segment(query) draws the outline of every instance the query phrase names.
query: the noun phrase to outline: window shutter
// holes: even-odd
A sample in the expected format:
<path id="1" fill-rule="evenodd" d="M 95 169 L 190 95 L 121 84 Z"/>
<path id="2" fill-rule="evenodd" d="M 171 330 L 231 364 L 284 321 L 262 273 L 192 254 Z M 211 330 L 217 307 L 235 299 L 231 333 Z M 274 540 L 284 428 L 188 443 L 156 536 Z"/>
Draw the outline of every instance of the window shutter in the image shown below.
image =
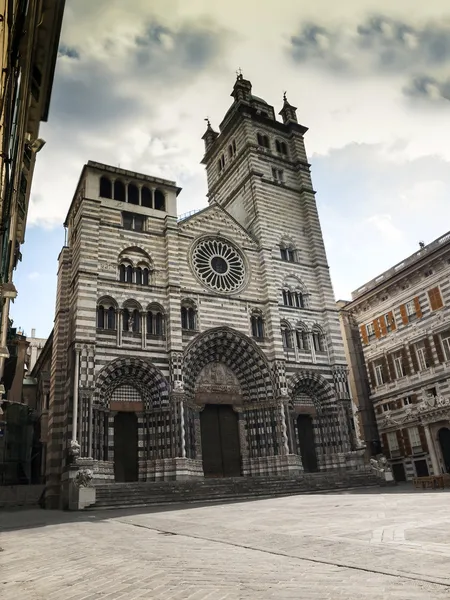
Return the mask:
<path id="1" fill-rule="evenodd" d="M 391 381 L 390 372 L 389 374 L 388 364 L 385 356 L 383 356 L 381 360 L 382 364 L 383 380 L 387 383 Z"/>
<path id="2" fill-rule="evenodd" d="M 424 427 L 423 425 L 419 425 L 418 428 L 422 449 L 424 452 L 428 452 L 428 446 L 425 433 Z"/>
<path id="3" fill-rule="evenodd" d="M 414 345 L 410 345 L 409 348 L 409 350 L 411 357 L 413 369 L 413 373 L 415 373 L 419 371 L 419 367 Z"/>
<path id="4" fill-rule="evenodd" d="M 420 304 L 419 297 L 415 297 L 414 300 L 414 302 L 417 318 L 421 319 L 420 318 L 422 317 L 422 313 Z"/>
<path id="5" fill-rule="evenodd" d="M 411 444 L 409 436 L 408 429 L 404 429 L 402 430 L 403 438 L 404 442 L 405 456 L 410 456 L 412 455 L 412 451 Z"/>
<path id="6" fill-rule="evenodd" d="M 373 362 L 369 362 L 371 363 L 368 363 L 368 368 L 369 376 L 372 388 L 375 388 L 376 386 L 376 381 L 374 373 L 374 366 Z"/>
<path id="7" fill-rule="evenodd" d="M 388 313 L 388 317 L 390 322 L 391 330 L 394 331 L 396 330 L 396 325 L 393 311 L 391 311 Z"/>
<path id="8" fill-rule="evenodd" d="M 405 456 L 405 446 L 403 437 L 402 432 L 403 431 L 399 429 L 395 431 L 397 438 L 399 449 L 400 454 L 402 457 Z"/>
<path id="9" fill-rule="evenodd" d="M 387 361 L 390 373 L 390 379 L 392 380 L 396 379 L 396 375 L 394 363 L 392 354 L 387 354 Z"/>
<path id="10" fill-rule="evenodd" d="M 400 312 L 403 324 L 405 325 L 408 324 L 409 320 L 406 310 L 406 308 L 404 304 L 400 305 Z"/>
<path id="11" fill-rule="evenodd" d="M 405 370 L 406 375 L 411 375 L 412 373 L 408 355 L 406 348 L 407 347 L 402 347 L 401 351 L 402 357 L 403 366 Z"/>
<path id="12" fill-rule="evenodd" d="M 361 336 L 363 343 L 367 345 L 369 342 L 366 327 L 365 325 L 361 325 L 360 328 Z"/>
<path id="13" fill-rule="evenodd" d="M 385 433 L 384 432 L 381 436 L 382 447 L 382 451 L 384 455 L 388 458 L 390 458 L 391 457 L 389 445 L 388 446 L 387 434 Z"/>
<path id="14" fill-rule="evenodd" d="M 425 352 L 425 356 L 427 361 L 430 366 L 433 366 L 435 361 L 433 356 L 429 339 L 427 336 L 424 340 Z"/>
<path id="15" fill-rule="evenodd" d="M 438 362 L 441 363 L 445 362 L 445 359 L 441 344 L 440 336 L 435 334 L 433 337 L 434 343 L 436 350 Z"/>
<path id="16" fill-rule="evenodd" d="M 385 317 L 383 316 L 378 319 L 381 329 L 381 333 L 383 336 L 387 335 L 387 328 L 386 326 Z"/>
<path id="17" fill-rule="evenodd" d="M 432 311 L 437 310 L 443 307 L 443 302 L 439 287 L 435 287 L 429 290 L 428 289 L 428 293 L 430 305 Z"/>
<path id="18" fill-rule="evenodd" d="M 373 322 L 374 329 L 375 335 L 377 339 L 381 337 L 381 334 L 379 320 L 377 319 L 376 318 Z"/>

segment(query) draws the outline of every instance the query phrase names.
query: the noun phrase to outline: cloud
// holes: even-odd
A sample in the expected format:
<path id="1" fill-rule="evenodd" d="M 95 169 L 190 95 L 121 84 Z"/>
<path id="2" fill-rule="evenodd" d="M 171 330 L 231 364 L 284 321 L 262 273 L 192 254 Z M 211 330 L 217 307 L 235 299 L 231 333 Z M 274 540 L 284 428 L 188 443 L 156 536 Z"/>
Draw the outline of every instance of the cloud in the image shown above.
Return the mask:
<path id="1" fill-rule="evenodd" d="M 366 219 L 366 223 L 372 226 L 377 233 L 381 235 L 383 241 L 391 244 L 401 242 L 404 236 L 404 232 L 399 229 L 393 222 L 392 216 L 389 214 L 377 214 Z"/>
<path id="2" fill-rule="evenodd" d="M 408 97 L 415 99 L 438 102 L 444 100 L 450 100 L 450 79 L 439 80 L 435 77 L 429 76 L 417 76 L 412 78 L 410 82 L 403 87 L 403 94 Z"/>
<path id="3" fill-rule="evenodd" d="M 440 21 L 418 24 L 378 14 L 369 17 L 353 26 L 336 25 L 327 27 L 317 22 L 310 22 L 301 26 L 299 32 L 290 38 L 289 54 L 294 63 L 309 64 L 331 71 L 351 76 L 370 77 L 382 75 L 389 75 L 402 78 L 404 82 L 403 92 L 408 96 L 435 99 L 439 97 L 447 98 L 449 93 L 449 85 L 446 81 L 440 83 L 434 79 L 435 71 L 447 68 L 450 63 L 450 21 L 444 19 Z"/>
<path id="4" fill-rule="evenodd" d="M 34 271 L 30 273 L 29 272 L 28 279 L 33 281 L 39 278 L 40 277 L 40 273 Z"/>

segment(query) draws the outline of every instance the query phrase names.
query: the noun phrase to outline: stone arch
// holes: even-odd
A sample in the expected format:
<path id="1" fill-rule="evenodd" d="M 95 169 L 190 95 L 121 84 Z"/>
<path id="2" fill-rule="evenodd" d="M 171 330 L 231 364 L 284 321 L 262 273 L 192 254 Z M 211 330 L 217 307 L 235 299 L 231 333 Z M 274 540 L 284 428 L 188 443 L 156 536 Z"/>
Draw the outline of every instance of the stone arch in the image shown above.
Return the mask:
<path id="1" fill-rule="evenodd" d="M 195 391 L 195 385 L 197 378 L 204 366 L 213 362 L 222 362 L 233 371 L 241 387 L 244 402 L 257 402 L 272 401 L 274 397 L 274 384 L 267 359 L 259 347 L 247 336 L 229 327 L 218 327 L 209 330 L 198 336 L 188 345 L 184 353 L 184 385 L 187 398 L 192 401 Z"/>
<path id="2" fill-rule="evenodd" d="M 121 386 L 126 385 L 134 388 L 140 394 L 146 410 L 169 408 L 169 383 L 159 369 L 148 360 L 132 357 L 127 358 L 117 358 L 106 365 L 98 374 L 96 380 L 94 398 L 94 404 L 109 409 L 111 397 L 115 390 Z"/>
<path id="3" fill-rule="evenodd" d="M 97 305 L 107 305 L 112 306 L 117 309 L 118 308 L 118 304 L 116 300 L 111 296 L 107 295 L 103 295 L 105 296 L 100 297 L 97 302 Z"/>
<path id="4" fill-rule="evenodd" d="M 120 252 L 118 256 L 119 263 L 121 259 L 128 258 L 128 260 L 133 260 L 125 255 L 129 254 L 136 255 L 133 257 L 136 262 L 140 260 L 143 260 L 151 264 L 152 262 L 151 256 L 144 250 L 138 246 L 128 246 L 121 248 Z"/>
<path id="5" fill-rule="evenodd" d="M 300 393 L 304 393 L 311 397 L 318 412 L 321 412 L 323 408 L 331 405 L 335 403 L 336 394 L 332 386 L 318 373 L 314 371 L 300 370 L 288 380 L 288 390 L 292 405 L 295 405 L 295 397 Z"/>

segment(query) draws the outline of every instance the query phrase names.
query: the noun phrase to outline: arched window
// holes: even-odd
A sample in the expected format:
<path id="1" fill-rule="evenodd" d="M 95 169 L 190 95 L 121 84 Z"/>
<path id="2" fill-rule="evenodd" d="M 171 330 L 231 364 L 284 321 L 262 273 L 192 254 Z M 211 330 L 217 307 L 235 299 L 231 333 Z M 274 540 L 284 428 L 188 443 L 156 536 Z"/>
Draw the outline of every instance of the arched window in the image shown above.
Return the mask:
<path id="1" fill-rule="evenodd" d="M 148 268 L 144 268 L 143 271 L 143 277 L 142 279 L 143 285 L 149 285 L 149 270 Z"/>
<path id="2" fill-rule="evenodd" d="M 125 271 L 125 281 L 128 283 L 132 283 L 133 281 L 133 268 L 131 265 L 127 265 Z"/>
<path id="3" fill-rule="evenodd" d="M 297 262 L 296 259 L 296 253 L 295 249 L 293 245 L 281 244 L 280 247 L 280 256 L 282 260 L 289 262 Z"/>
<path id="4" fill-rule="evenodd" d="M 102 176 L 100 180 L 100 186 L 99 193 L 100 197 L 112 199 L 112 185 L 111 181 L 108 177 Z"/>
<path id="5" fill-rule="evenodd" d="M 132 329 L 133 333 L 140 333 L 141 329 L 141 317 L 140 313 L 138 309 L 134 309 L 132 313 Z"/>
<path id="6" fill-rule="evenodd" d="M 303 308 L 305 307 L 303 294 L 300 292 L 294 292 L 292 293 L 293 301 L 293 305 L 298 308 Z"/>
<path id="7" fill-rule="evenodd" d="M 263 339 L 264 337 L 264 321 L 262 315 L 258 314 L 253 314 L 251 317 L 251 322 L 252 336 L 255 338 L 259 339 Z"/>
<path id="8" fill-rule="evenodd" d="M 293 345 L 292 332 L 288 323 L 283 322 L 281 325 L 281 333 L 282 337 L 283 345 L 284 348 L 289 349 L 293 348 Z"/>
<path id="9" fill-rule="evenodd" d="M 282 290 L 282 297 L 283 305 L 285 306 L 302 309 L 307 308 L 307 294 L 302 290 L 303 286 L 301 282 L 294 277 L 287 277 L 288 281 L 285 282 L 285 286 Z M 295 286 L 298 289 L 291 289 Z"/>
<path id="10" fill-rule="evenodd" d="M 152 195 L 151 191 L 148 187 L 144 186 L 143 186 L 141 190 L 141 205 L 148 208 L 153 208 L 152 201 Z"/>
<path id="11" fill-rule="evenodd" d="M 115 330 L 116 328 L 116 312 L 115 307 L 111 306 L 108 308 L 107 315 L 107 329 L 110 330 Z"/>
<path id="12" fill-rule="evenodd" d="M 157 210 L 165 211 L 166 210 L 165 203 L 165 196 L 163 192 L 161 190 L 157 189 L 155 192 L 154 196 L 155 200 L 155 204 L 154 208 Z"/>
<path id="13" fill-rule="evenodd" d="M 119 269 L 119 281 L 121 282 L 125 282 L 126 280 L 126 267 L 124 264 L 120 264 Z"/>
<path id="14" fill-rule="evenodd" d="M 285 156 L 288 154 L 287 147 L 286 143 L 280 140 L 275 140 L 276 151 L 281 154 Z"/>
<path id="15" fill-rule="evenodd" d="M 194 307 L 190 306 L 181 306 L 181 317 L 182 329 L 196 331 L 196 311 Z"/>
<path id="16" fill-rule="evenodd" d="M 270 141 L 268 136 L 264 134 L 258 133 L 257 134 L 257 140 L 259 145 L 268 149 L 270 149 Z"/>
<path id="17" fill-rule="evenodd" d="M 314 350 L 319 353 L 323 353 L 326 351 L 325 348 L 325 342 L 323 333 L 317 328 L 315 328 L 312 333 L 313 344 L 314 346 Z"/>
<path id="18" fill-rule="evenodd" d="M 147 311 L 147 334 L 153 336 L 160 337 L 164 337 L 164 316 L 162 312 L 156 306 Z"/>
<path id="19" fill-rule="evenodd" d="M 124 183 L 120 180 L 116 180 L 114 183 L 114 199 L 116 200 L 125 202 L 126 195 L 125 192 L 125 187 Z"/>
<path id="20" fill-rule="evenodd" d="M 105 327 L 105 310 L 103 305 L 99 305 L 97 308 L 97 328 L 104 329 Z"/>
<path id="21" fill-rule="evenodd" d="M 138 285 L 142 285 L 143 281 L 143 271 L 141 267 L 137 267 L 135 270 L 135 283 Z"/>
<path id="22" fill-rule="evenodd" d="M 300 351 L 309 351 L 309 335 L 307 329 L 302 325 L 298 325 L 295 332 L 297 347 Z"/>
<path id="23" fill-rule="evenodd" d="M 129 331 L 130 319 L 130 314 L 129 310 L 125 308 L 122 313 L 122 329 L 125 333 Z"/>
<path id="24" fill-rule="evenodd" d="M 138 188 L 135 184 L 131 183 L 128 186 L 128 203 L 136 205 L 139 205 L 139 190 Z"/>

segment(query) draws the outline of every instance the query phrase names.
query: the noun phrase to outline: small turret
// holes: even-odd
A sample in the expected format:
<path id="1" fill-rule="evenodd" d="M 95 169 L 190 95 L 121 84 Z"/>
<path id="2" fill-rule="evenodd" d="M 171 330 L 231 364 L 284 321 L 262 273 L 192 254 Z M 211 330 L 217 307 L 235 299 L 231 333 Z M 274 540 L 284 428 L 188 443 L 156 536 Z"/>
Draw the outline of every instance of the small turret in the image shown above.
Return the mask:
<path id="1" fill-rule="evenodd" d="M 204 141 L 205 145 L 205 151 L 207 152 L 209 149 L 214 143 L 219 134 L 212 129 L 211 124 L 209 118 L 206 118 L 207 123 L 207 127 L 206 131 L 202 137 Z"/>
<path id="2" fill-rule="evenodd" d="M 237 73 L 237 77 L 231 96 L 234 97 L 235 102 L 239 102 L 242 101 L 246 102 L 250 102 L 251 98 L 251 94 L 252 86 L 251 82 L 243 78 L 242 72 L 240 69 Z"/>
<path id="3" fill-rule="evenodd" d="M 296 116 L 297 107 L 292 106 L 288 101 L 286 95 L 286 91 L 283 96 L 284 101 L 282 110 L 279 113 L 283 119 L 283 123 L 286 124 L 290 122 L 294 122 L 297 123 L 297 114 Z"/>

